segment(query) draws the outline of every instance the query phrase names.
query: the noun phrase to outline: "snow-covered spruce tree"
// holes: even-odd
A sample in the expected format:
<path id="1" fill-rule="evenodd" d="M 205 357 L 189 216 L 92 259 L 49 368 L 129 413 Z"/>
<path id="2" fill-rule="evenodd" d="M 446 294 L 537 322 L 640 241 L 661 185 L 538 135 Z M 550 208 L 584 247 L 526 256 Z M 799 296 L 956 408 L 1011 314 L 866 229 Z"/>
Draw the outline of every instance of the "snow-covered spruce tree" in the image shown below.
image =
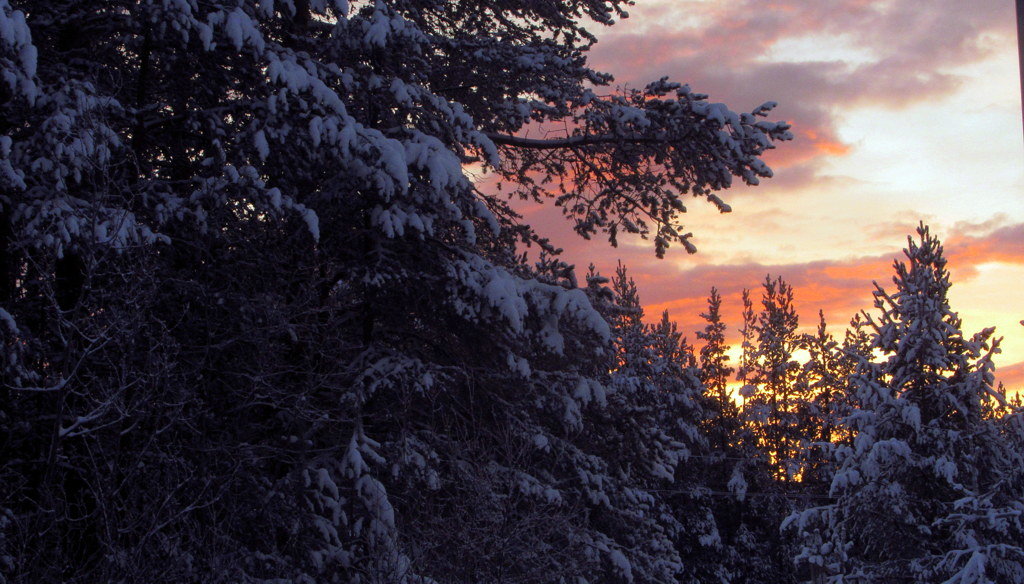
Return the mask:
<path id="1" fill-rule="evenodd" d="M 703 330 L 697 331 L 695 336 L 705 344 L 699 350 L 698 372 L 705 389 L 705 400 L 708 405 L 709 415 L 703 423 L 703 428 L 713 455 L 717 457 L 708 482 L 717 490 L 724 492 L 736 462 L 742 424 L 737 406 L 728 392 L 728 381 L 735 369 L 728 365 L 730 359 L 725 337 L 726 324 L 720 319 L 721 297 L 716 288 L 712 287 L 708 299 L 708 309 L 699 315 L 708 323 Z"/>
<path id="2" fill-rule="evenodd" d="M 589 0 L 514 2 L 287 0 L 0 0 L 0 333 L 4 352 L 0 406 L 6 431 L 0 446 L 0 574 L 12 582 L 170 581 L 427 582 L 667 581 L 667 569 L 648 564 L 649 522 L 625 529 L 602 520 L 643 510 L 624 480 L 607 480 L 612 464 L 586 433 L 585 407 L 598 408 L 607 377 L 609 328 L 563 265 L 526 266 L 515 256 L 514 221 L 501 201 L 478 192 L 462 167 L 475 162 L 537 196 L 536 176 L 565 182 L 563 204 L 583 232 L 645 229 L 643 220 L 654 221 L 657 251 L 674 241 L 688 243 L 676 224 L 686 192 L 727 208 L 715 193 L 736 176 L 750 183 L 771 173 L 757 157 L 774 141 L 790 138 L 786 125 L 762 120 L 770 105 L 742 116 L 666 80 L 625 96 L 602 97 L 593 89 L 611 81 L 586 66 L 587 22 L 610 25 L 626 2 Z M 534 140 L 516 136 L 528 123 L 567 122 L 574 134 L 564 139 Z"/>
<path id="3" fill-rule="evenodd" d="M 744 524 L 743 516 L 757 503 L 746 499 L 749 476 L 755 484 L 759 482 L 751 476 L 758 469 L 756 443 L 752 433 L 744 426 L 739 409 L 728 391 L 728 382 L 734 371 L 728 364 L 730 359 L 725 336 L 726 325 L 721 318 L 721 296 L 713 286 L 710 291 L 707 310 L 699 315 L 708 323 L 695 334 L 704 344 L 699 351 L 699 375 L 704 385 L 708 415 L 701 425 L 709 443 L 708 457 L 701 469 L 705 474 L 702 482 L 709 492 L 718 530 L 720 550 L 715 554 L 721 560 L 723 581 L 742 581 L 746 574 L 744 558 L 749 557 L 748 540 L 749 529 Z"/>
<path id="4" fill-rule="evenodd" d="M 890 294 L 876 284 L 875 301 L 879 314 L 867 321 L 874 330 L 870 348 L 882 354 L 881 361 L 863 360 L 855 377 L 859 407 L 847 419 L 847 429 L 854 434 L 852 444 L 836 450 L 838 470 L 832 484 L 833 503 L 792 515 L 783 526 L 798 534 L 803 546 L 795 559 L 813 574 L 826 575 L 829 582 L 860 582 L 990 583 L 1019 581 L 1024 575 L 1020 455 L 998 430 L 997 424 L 982 417 L 984 401 L 1001 398 L 994 389 L 991 358 L 999 346 L 991 328 L 966 339 L 961 332 L 961 321 L 948 303 L 949 277 L 939 241 L 923 225 L 918 228 L 918 240 L 909 239 L 906 262 L 896 261 L 895 292 Z"/>
<path id="5" fill-rule="evenodd" d="M 733 567 L 723 560 L 725 545 L 715 515 L 716 503 L 722 499 L 721 486 L 713 483 L 711 476 L 716 461 L 705 423 L 713 417 L 714 407 L 702 383 L 693 350 L 665 311 L 658 323 L 648 328 L 652 342 L 655 388 L 666 400 L 658 421 L 675 443 L 684 447 L 685 457 L 676 467 L 673 482 L 668 488 L 669 508 L 681 527 L 675 538 L 677 548 L 683 561 L 683 569 L 677 579 L 682 582 L 707 583 L 727 581 Z"/>

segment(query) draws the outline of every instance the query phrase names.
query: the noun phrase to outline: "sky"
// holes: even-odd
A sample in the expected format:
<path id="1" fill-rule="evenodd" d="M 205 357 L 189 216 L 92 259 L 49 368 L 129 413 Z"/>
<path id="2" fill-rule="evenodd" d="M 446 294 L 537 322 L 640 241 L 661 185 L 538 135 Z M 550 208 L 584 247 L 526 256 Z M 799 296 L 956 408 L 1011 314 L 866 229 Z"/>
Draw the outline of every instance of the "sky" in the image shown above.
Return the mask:
<path id="1" fill-rule="evenodd" d="M 921 220 L 943 240 L 953 283 L 949 298 L 968 335 L 993 325 L 1002 338 L 1002 353 L 996 357 L 997 377 L 1011 389 L 1024 388 L 1024 215 L 1024 150 L 1014 0 L 785 0 L 640 0 L 625 20 L 597 32 L 599 41 L 591 53 L 591 66 L 614 75 L 617 86 L 640 86 L 666 75 L 738 111 L 749 111 L 768 100 L 780 102 L 771 119 L 791 122 L 796 138 L 764 156 L 776 175 L 755 188 L 739 185 L 721 194 L 734 212 L 720 215 L 710 204 L 695 200 L 682 222 L 700 251 L 692 256 L 677 246 L 659 261 L 649 241 L 621 238 L 617 249 L 596 238 L 589 242 L 576 237 L 555 208 L 532 205 L 521 208 L 527 221 L 565 250 L 564 257 L 582 273 L 589 262 L 610 276 L 620 259 L 637 282 L 648 320 L 655 321 L 665 309 L 693 343 L 711 285 L 723 294 L 723 312 L 735 345 L 742 288 L 758 289 L 766 275 L 782 276 L 793 286 L 802 327 L 811 332 L 822 309 L 832 333 L 840 338 L 850 318 L 861 309 L 871 309 L 873 280 L 892 291 L 892 264 Z"/>

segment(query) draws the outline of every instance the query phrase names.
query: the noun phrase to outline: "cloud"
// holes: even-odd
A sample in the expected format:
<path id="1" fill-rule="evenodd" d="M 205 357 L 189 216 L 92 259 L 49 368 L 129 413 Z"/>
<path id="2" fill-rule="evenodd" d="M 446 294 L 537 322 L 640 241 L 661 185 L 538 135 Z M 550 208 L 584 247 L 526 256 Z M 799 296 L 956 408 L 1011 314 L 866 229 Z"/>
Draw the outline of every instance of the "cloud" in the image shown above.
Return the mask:
<path id="1" fill-rule="evenodd" d="M 1015 224 L 1000 227 L 984 235 L 966 235 L 961 232 L 956 232 L 947 239 L 944 245 L 945 254 L 949 262 L 953 276 L 962 279 L 973 278 L 977 273 L 977 266 L 991 262 L 1024 265 L 1024 224 Z"/>
<path id="2" fill-rule="evenodd" d="M 750 289 L 756 311 L 760 309 L 761 284 L 767 276 L 784 278 L 794 289 L 795 303 L 805 328 L 813 328 L 817 323 L 817 312 L 822 309 L 829 321 L 843 327 L 856 312 L 871 305 L 872 280 L 885 276 L 893 258 L 889 257 L 860 258 L 847 262 L 820 261 L 803 264 L 780 265 L 748 264 L 718 266 L 710 265 L 684 270 L 674 276 L 675 284 L 669 284 L 666 278 L 660 278 L 660 288 L 652 289 L 643 279 L 639 282 L 641 294 L 651 318 L 667 308 L 673 319 L 678 321 L 682 330 L 696 330 L 704 325 L 698 316 L 713 284 L 723 296 L 723 316 L 733 330 L 740 326 L 741 297 L 743 289 Z"/>
<path id="3" fill-rule="evenodd" d="M 1024 392 L 1024 361 L 1019 362 L 1004 366 L 997 366 L 995 373 L 997 381 L 1003 383 L 1008 393 Z"/>
<path id="4" fill-rule="evenodd" d="M 624 249 L 618 254 L 637 281 L 648 320 L 654 321 L 666 309 L 683 331 L 691 335 L 704 325 L 698 314 L 704 310 L 710 288 L 715 285 L 723 297 L 723 316 L 733 331 L 733 343 L 740 323 L 741 295 L 744 289 L 751 289 L 756 309 L 760 307 L 760 286 L 766 276 L 781 276 L 794 287 L 795 303 L 805 328 L 812 329 L 817 323 L 817 312 L 822 309 L 828 322 L 840 331 L 858 311 L 872 308 L 874 281 L 887 290 L 892 290 L 893 261 L 906 259 L 897 246 L 900 238 L 893 238 L 893 250 L 889 253 L 843 259 L 790 264 L 770 264 L 751 262 L 721 265 L 706 263 L 684 267 L 672 262 L 654 259 L 648 250 Z M 963 235 L 963 225 L 949 236 L 944 247 L 954 283 L 967 282 L 978 275 L 977 266 L 991 261 L 1024 265 L 1024 223 L 1004 225 L 999 221 L 989 223 L 994 229 L 986 233 L 976 231 L 976 235 Z"/>
<path id="5" fill-rule="evenodd" d="M 648 3 L 635 9 L 637 27 L 628 20 L 602 35 L 592 54 L 592 64 L 617 76 L 617 83 L 636 86 L 667 75 L 740 110 L 752 109 L 768 98 L 781 103 L 774 118 L 793 122 L 796 139 L 765 158 L 777 170 L 848 153 L 853 145 L 844 143 L 836 129 L 846 109 L 864 106 L 905 107 L 948 96 L 959 89 L 963 81 L 954 71 L 959 66 L 979 62 L 992 54 L 992 35 L 1014 35 L 1013 3 L 997 0 L 977 0 L 966 11 L 961 0 L 868 2 L 864 0 L 778 1 L 769 3 L 753 0 L 724 3 L 673 1 Z M 805 171 L 800 176 L 809 183 L 814 177 Z M 674 25 L 649 25 L 650 21 Z"/>
<path id="6" fill-rule="evenodd" d="M 953 226 L 953 234 L 956 236 L 961 236 L 977 234 L 985 234 L 1007 225 L 1010 220 L 1008 216 L 1004 213 L 999 213 L 984 221 L 977 222 L 965 221 L 957 221 Z"/>

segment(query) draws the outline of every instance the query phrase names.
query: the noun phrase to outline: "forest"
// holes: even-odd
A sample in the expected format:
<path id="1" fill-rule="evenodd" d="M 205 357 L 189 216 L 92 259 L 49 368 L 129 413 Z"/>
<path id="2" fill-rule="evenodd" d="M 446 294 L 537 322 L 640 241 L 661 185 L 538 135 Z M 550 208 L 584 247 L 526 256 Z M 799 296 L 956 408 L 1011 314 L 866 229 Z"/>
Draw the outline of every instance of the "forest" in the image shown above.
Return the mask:
<path id="1" fill-rule="evenodd" d="M 600 246 L 642 236 L 656 255 L 697 251 L 682 220 L 690 202 L 729 212 L 728 187 L 772 178 L 762 154 L 794 138 L 789 123 L 771 120 L 774 102 L 740 113 L 667 77 L 631 90 L 587 65 L 596 30 L 627 16 L 628 0 L 0 0 L 0 583 L 692 584 L 1024 584 L 1024 409 L 995 380 L 996 331 L 966 332 L 948 297 L 951 282 L 941 242 L 923 222 L 874 291 L 875 302 L 835 334 L 820 314 L 816 333 L 803 332 L 790 283 L 772 275 L 743 294 L 742 322 L 723 322 L 721 296 L 710 281 L 701 331 L 680 331 L 668 313 L 651 325 L 627 265 L 608 275 L 570 265 L 516 210 L 517 200 L 557 206 L 578 234 Z M 500 191 L 479 188 L 478 173 L 498 178 Z M 528 131 L 546 123 L 566 129 L 557 136 Z M 728 330 L 740 332 L 738 353 L 726 341 Z"/>

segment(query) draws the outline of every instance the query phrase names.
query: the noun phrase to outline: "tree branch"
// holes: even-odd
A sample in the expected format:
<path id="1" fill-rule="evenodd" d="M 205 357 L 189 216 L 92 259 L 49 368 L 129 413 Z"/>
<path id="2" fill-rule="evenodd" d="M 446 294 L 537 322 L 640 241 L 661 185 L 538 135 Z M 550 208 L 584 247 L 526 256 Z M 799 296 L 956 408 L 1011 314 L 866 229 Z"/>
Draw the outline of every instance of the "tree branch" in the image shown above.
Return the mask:
<path id="1" fill-rule="evenodd" d="M 611 134 L 589 135 L 578 135 L 564 138 L 550 139 L 534 139 L 489 132 L 484 133 L 495 144 L 522 148 L 541 149 L 576 148 L 593 145 L 628 142 L 634 144 L 662 144 L 675 141 L 663 133 L 656 135 L 646 135 L 638 133 L 634 133 L 623 135 Z"/>

